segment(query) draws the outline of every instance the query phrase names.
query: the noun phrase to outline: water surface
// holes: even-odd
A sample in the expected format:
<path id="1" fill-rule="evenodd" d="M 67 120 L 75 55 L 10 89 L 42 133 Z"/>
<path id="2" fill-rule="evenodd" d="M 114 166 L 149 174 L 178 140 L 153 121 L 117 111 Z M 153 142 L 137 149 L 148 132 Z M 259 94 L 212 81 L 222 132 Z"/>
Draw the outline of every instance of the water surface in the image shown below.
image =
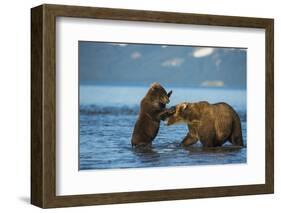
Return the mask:
<path id="1" fill-rule="evenodd" d="M 175 166 L 204 165 L 246 163 L 246 148 L 233 147 L 230 143 L 226 143 L 223 147 L 211 148 L 203 148 L 199 142 L 191 147 L 183 148 L 179 144 L 188 131 L 186 125 L 164 126 L 162 122 L 159 132 L 150 149 L 137 149 L 132 148 L 130 140 L 139 109 L 139 102 L 146 92 L 147 87 L 117 86 L 100 86 L 80 85 L 80 111 L 79 166 L 80 170 L 93 169 L 132 168 Z M 197 89 L 191 88 L 175 88 L 171 87 L 173 93 L 171 97 L 171 102 L 167 107 L 171 106 L 184 101 L 194 102 L 205 100 L 211 103 L 222 102 L 227 102 L 237 111 L 241 119 L 244 144 L 246 145 L 246 90 L 216 89 L 201 88 Z"/>

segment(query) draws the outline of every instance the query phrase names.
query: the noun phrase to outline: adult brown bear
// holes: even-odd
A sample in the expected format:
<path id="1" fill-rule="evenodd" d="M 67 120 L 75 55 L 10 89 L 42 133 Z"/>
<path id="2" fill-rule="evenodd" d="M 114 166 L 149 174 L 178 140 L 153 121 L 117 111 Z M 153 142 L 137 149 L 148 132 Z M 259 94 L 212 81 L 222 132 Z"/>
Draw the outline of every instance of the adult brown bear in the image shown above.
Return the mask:
<path id="1" fill-rule="evenodd" d="M 191 103 L 184 102 L 173 107 L 169 109 L 165 116 L 166 116 L 165 123 L 168 125 L 172 125 L 178 123 L 186 123 L 188 127 L 189 131 L 185 138 L 184 138 L 181 145 L 187 146 L 191 145 L 195 143 L 199 140 L 206 147 L 214 147 L 223 145 L 227 141 L 231 142 L 234 145 L 239 146 L 243 146 L 243 142 L 241 128 L 241 124 L 239 116 L 231 106 L 225 103 L 210 104 L 204 101 L 203 102 Z"/>
<path id="2" fill-rule="evenodd" d="M 161 117 L 163 113 L 165 113 L 166 108 L 166 104 L 170 102 L 169 97 L 171 96 L 172 92 L 167 93 L 165 89 L 158 83 L 154 82 L 150 87 L 144 98 L 141 100 L 139 113 L 138 118 L 135 124 L 132 136 L 131 142 L 133 146 L 145 146 L 150 145 L 156 136 L 158 132 L 160 124 Z"/>

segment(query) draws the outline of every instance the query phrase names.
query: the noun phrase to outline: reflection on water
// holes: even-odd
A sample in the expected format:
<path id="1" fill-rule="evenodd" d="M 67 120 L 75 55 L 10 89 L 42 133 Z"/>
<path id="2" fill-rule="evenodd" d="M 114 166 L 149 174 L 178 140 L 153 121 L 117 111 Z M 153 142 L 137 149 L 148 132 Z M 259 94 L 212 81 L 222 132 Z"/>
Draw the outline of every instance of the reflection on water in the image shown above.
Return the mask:
<path id="1" fill-rule="evenodd" d="M 226 143 L 223 147 L 209 148 L 203 148 L 199 142 L 191 147 L 184 148 L 179 145 L 181 141 L 188 131 L 186 125 L 165 126 L 161 123 L 159 132 L 151 147 L 135 149 L 131 147 L 130 139 L 134 124 L 136 120 L 139 108 L 138 104 L 141 98 L 146 93 L 146 88 L 138 87 L 106 87 L 82 86 L 80 89 L 80 151 L 79 155 L 80 161 L 80 169 L 98 169 L 121 168 L 134 168 L 151 167 L 174 166 L 201 165 L 240 163 L 246 163 L 246 148 L 231 147 L 230 143 Z M 240 116 L 242 127 L 244 144 L 246 145 L 246 92 L 239 90 L 220 90 L 171 88 L 175 91 L 171 98 L 171 102 L 170 106 L 183 101 L 193 101 L 206 100 L 212 103 L 222 101 L 226 102 L 233 106 Z"/>

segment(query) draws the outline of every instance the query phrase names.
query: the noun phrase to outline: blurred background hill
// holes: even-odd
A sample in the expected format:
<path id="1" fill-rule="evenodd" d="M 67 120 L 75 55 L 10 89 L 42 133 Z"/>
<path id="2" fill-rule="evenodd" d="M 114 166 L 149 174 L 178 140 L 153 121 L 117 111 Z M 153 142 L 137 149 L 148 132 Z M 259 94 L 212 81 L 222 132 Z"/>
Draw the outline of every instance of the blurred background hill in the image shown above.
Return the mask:
<path id="1" fill-rule="evenodd" d="M 246 49 L 240 48 L 226 48 L 204 47 L 181 46 L 171 45 L 134 44 L 112 43 L 97 42 L 79 41 L 79 78 L 81 84 L 137 85 L 149 85 L 151 82 L 156 81 L 164 85 L 169 85 L 183 87 L 221 87 L 246 89 Z"/>

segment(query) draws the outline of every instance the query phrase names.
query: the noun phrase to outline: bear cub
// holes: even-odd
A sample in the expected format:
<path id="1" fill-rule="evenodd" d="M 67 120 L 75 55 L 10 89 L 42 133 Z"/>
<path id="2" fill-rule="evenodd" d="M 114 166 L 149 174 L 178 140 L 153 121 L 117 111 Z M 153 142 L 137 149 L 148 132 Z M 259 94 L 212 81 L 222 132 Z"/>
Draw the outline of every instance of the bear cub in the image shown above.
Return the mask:
<path id="1" fill-rule="evenodd" d="M 138 118 L 135 124 L 132 136 L 131 143 L 134 146 L 144 146 L 151 145 L 158 132 L 160 124 L 160 120 L 163 120 L 162 115 L 166 113 L 166 104 L 168 104 L 170 100 L 169 99 L 172 93 L 171 90 L 168 94 L 166 91 L 160 84 L 155 82 L 150 87 L 144 98 L 141 100 L 139 113 Z"/>
<path id="2" fill-rule="evenodd" d="M 201 101 L 203 102 L 189 103 L 185 102 L 172 107 L 166 112 L 165 117 L 165 124 L 172 125 L 178 123 L 183 123 L 187 124 L 189 131 L 188 133 L 182 141 L 182 146 L 188 146 L 194 144 L 199 140 L 204 147 L 214 147 L 221 146 L 227 141 L 231 142 L 234 146 L 243 146 L 243 143 L 240 119 L 238 115 L 232 107 L 226 103 L 222 103 L 210 104 L 205 101 Z"/>

